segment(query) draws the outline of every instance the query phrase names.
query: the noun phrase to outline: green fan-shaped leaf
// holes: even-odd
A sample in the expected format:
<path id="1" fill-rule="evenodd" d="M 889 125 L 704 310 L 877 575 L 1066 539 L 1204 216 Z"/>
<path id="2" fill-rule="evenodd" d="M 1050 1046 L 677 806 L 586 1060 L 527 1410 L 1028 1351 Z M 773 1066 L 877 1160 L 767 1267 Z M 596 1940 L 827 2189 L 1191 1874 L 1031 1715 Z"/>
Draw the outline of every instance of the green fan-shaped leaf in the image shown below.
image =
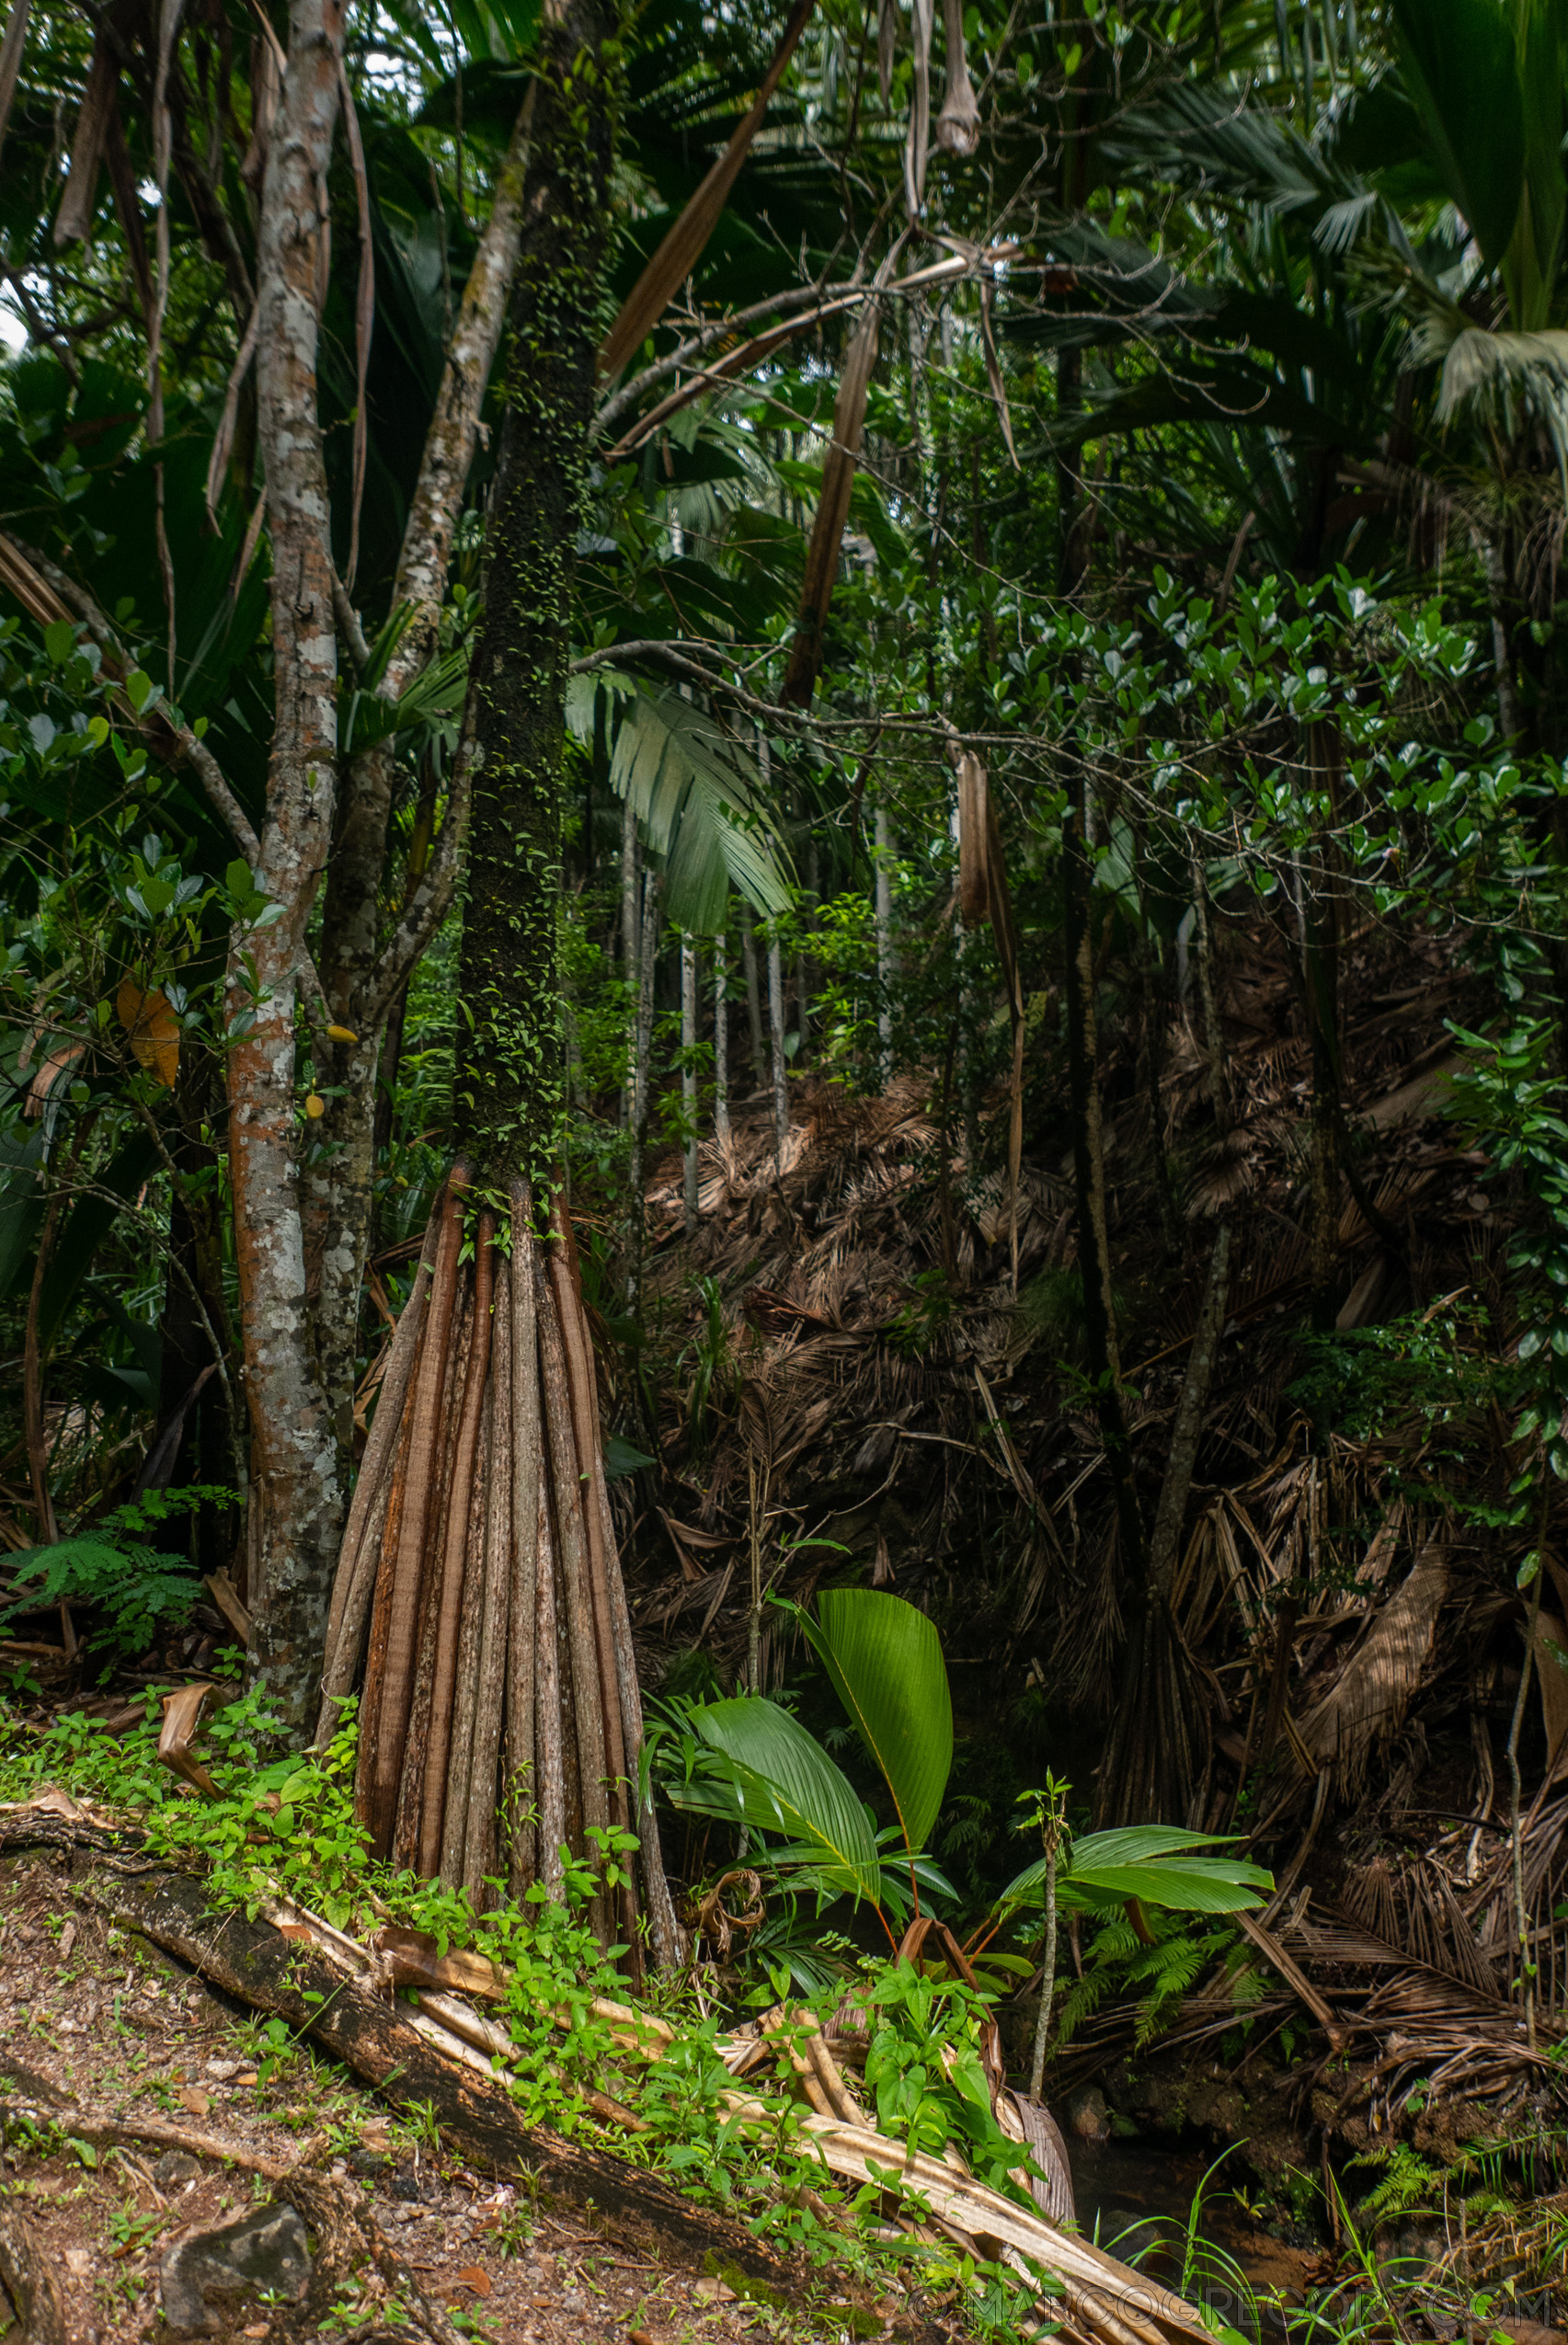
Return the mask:
<path id="1" fill-rule="evenodd" d="M 921 1850 L 935 1821 L 947 1783 L 953 1755 L 953 1721 L 950 1690 L 939 1636 L 931 1619 L 904 1600 L 881 1591 L 856 1588 L 826 1591 L 819 1596 L 818 1619 L 798 1616 L 873 1759 L 880 1768 L 892 1793 L 906 1845 L 910 1851 Z"/>
<path id="2" fill-rule="evenodd" d="M 430 661 L 395 700 L 384 700 L 370 690 L 357 688 L 347 693 L 339 722 L 339 746 L 343 752 L 361 753 L 381 740 L 421 724 L 454 719 L 461 711 L 467 687 L 469 654 L 461 648 Z"/>
<path id="3" fill-rule="evenodd" d="M 611 785 L 621 798 L 629 798 L 650 849 L 665 864 L 668 915 L 676 925 L 696 934 L 713 934 L 725 929 L 729 894 L 736 890 L 765 916 L 784 911 L 789 903 L 788 853 L 761 795 L 760 778 L 750 758 L 701 708 L 672 692 L 639 693 L 620 724 L 611 767 Z"/>
<path id="4" fill-rule="evenodd" d="M 877 1851 L 867 1814 L 841 1770 L 789 1713 L 765 1699 L 752 1696 L 691 1707 L 688 1720 L 696 1735 L 724 1760 L 737 1792 L 741 1821 L 753 1830 L 783 1836 L 793 1844 L 792 1853 L 820 1867 L 826 1882 L 839 1892 L 876 1904 L 879 1884 Z"/>

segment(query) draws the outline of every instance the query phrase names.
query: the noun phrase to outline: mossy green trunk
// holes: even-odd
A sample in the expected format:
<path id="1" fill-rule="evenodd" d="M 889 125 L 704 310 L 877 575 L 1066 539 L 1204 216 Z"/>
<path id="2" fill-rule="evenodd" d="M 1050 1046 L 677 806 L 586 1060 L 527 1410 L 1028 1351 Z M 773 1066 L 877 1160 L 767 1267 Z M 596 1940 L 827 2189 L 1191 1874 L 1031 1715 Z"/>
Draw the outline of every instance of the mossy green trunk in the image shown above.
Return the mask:
<path id="1" fill-rule="evenodd" d="M 596 369 L 612 128 L 612 10 L 606 6 L 546 6 L 521 252 L 511 303 L 502 435 L 489 520 L 485 621 L 475 669 L 475 782 L 461 975 L 462 1008 L 454 1120 L 457 1141 L 486 1184 L 521 1172 L 538 1194 L 551 1187 L 559 1154 L 563 1100 L 561 1017 L 556 929 L 561 876 L 561 784 L 571 579 L 586 485 Z"/>

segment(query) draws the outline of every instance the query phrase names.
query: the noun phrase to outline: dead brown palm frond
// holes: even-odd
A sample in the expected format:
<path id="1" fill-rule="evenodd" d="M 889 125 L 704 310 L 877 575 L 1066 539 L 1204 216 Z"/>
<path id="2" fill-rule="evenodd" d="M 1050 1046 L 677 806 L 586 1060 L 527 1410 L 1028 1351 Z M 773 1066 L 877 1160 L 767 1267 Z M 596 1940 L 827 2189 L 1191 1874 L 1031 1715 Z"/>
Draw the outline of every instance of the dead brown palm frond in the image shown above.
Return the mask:
<path id="1" fill-rule="evenodd" d="M 1424 1549 L 1408 1576 L 1376 1616 L 1329 1693 L 1299 1722 L 1303 1743 L 1318 1760 L 1334 1763 L 1342 1791 L 1354 1792 L 1364 1780 L 1373 1745 L 1387 1739 L 1402 1722 L 1432 1651 L 1437 1617 L 1448 1588 L 1448 1559 L 1446 1550 L 1434 1539 Z"/>
<path id="2" fill-rule="evenodd" d="M 96 203 L 97 183 L 110 110 L 114 106 L 120 74 L 118 38 L 114 32 L 101 29 L 96 38 L 85 91 L 71 141 L 67 180 L 54 223 L 52 241 L 57 248 L 86 239 L 90 234 Z"/>
<path id="3" fill-rule="evenodd" d="M 4 36 L 0 40 L 0 148 L 3 146 L 23 57 L 31 0 L 12 0 Z"/>
<path id="4" fill-rule="evenodd" d="M 614 377 L 658 324 L 677 291 L 691 274 L 711 237 L 790 59 L 813 11 L 816 0 L 796 0 L 750 109 L 737 127 L 722 156 L 712 166 L 649 260 L 621 309 L 601 349 L 598 362 L 602 375 Z"/>
<path id="5" fill-rule="evenodd" d="M 1476 1943 L 1472 1926 L 1462 1912 L 1444 1875 L 1422 1858 L 1401 1862 L 1380 1852 L 1364 1866 L 1348 1868 L 1340 1891 L 1345 1915 L 1388 1951 L 1475 1989 L 1489 2000 L 1498 2000 L 1501 1991 L 1496 1972 Z"/>
<path id="6" fill-rule="evenodd" d="M 1257 1185 L 1258 1169 L 1248 1132 L 1237 1124 L 1225 1132 L 1195 1168 L 1188 1185 L 1185 1206 L 1189 1218 L 1214 1218 L 1228 1212 L 1237 1201 Z"/>
<path id="7" fill-rule="evenodd" d="M 866 303 L 846 349 L 834 411 L 831 440 L 824 460 L 817 513 L 810 540 L 789 668 L 779 695 L 783 703 L 809 707 L 822 658 L 822 635 L 839 567 L 841 547 L 862 442 L 867 397 L 879 342 L 879 306 L 875 297 Z M 891 277 L 905 240 L 898 239 L 879 267 L 873 290 L 879 292 Z"/>

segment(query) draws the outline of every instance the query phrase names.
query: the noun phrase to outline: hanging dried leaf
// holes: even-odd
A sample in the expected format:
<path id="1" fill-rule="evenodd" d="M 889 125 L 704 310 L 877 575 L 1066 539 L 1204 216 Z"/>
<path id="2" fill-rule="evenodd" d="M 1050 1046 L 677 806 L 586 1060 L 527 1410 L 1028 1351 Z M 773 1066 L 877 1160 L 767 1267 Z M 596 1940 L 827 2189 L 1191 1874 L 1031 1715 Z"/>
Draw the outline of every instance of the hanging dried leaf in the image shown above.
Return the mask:
<path id="1" fill-rule="evenodd" d="M 1419 1557 L 1410 1573 L 1381 1609 L 1329 1693 L 1299 1722 L 1300 1742 L 1316 1759 L 1336 1763 L 1342 1784 L 1352 1790 L 1362 1778 L 1372 1744 L 1398 1730 L 1432 1648 L 1437 1615 L 1448 1589 L 1448 1562 L 1444 1550 L 1433 1543 Z"/>
<path id="2" fill-rule="evenodd" d="M 879 91 L 885 108 L 890 103 L 892 76 L 895 63 L 898 17 L 897 0 L 879 0 L 877 58 Z"/>
<path id="3" fill-rule="evenodd" d="M 948 154 L 964 160 L 975 154 L 980 135 L 980 113 L 967 69 L 963 24 L 963 0 L 944 0 L 946 60 L 946 82 L 944 101 L 936 126 L 936 143 Z"/>
<path id="4" fill-rule="evenodd" d="M 132 1051 L 143 1069 L 154 1074 L 166 1088 L 174 1089 L 177 1081 L 179 1058 L 179 1027 L 171 1005 L 160 990 L 144 990 L 129 977 L 123 979 L 116 994 L 116 1012 L 129 1036 Z"/>
<path id="5" fill-rule="evenodd" d="M 877 354 L 879 333 L 878 304 L 869 300 L 849 345 L 835 406 L 831 443 L 823 463 L 821 488 L 808 551 L 790 665 L 779 697 L 784 704 L 809 707 L 822 658 L 822 633 L 830 602 L 863 435 L 869 383 Z M 877 273 L 876 288 L 886 283 L 899 246 L 896 246 Z"/>
<path id="6" fill-rule="evenodd" d="M 1035 2202 L 1047 2220 L 1059 2225 L 1075 2222 L 1075 2198 L 1067 2147 L 1059 2125 L 1044 2105 L 1009 2088 L 997 2096 L 995 2113 L 1000 2127 L 1008 2136 L 1025 2145 L 1037 2173 L 1024 2178 Z"/>
<path id="7" fill-rule="evenodd" d="M 961 913 L 965 927 L 974 928 L 990 919 L 990 885 L 987 847 L 989 796 L 987 770 L 979 759 L 967 750 L 958 759 L 956 777 L 959 831 L 959 890 Z"/>
<path id="8" fill-rule="evenodd" d="M 214 529 L 219 527 L 217 507 L 233 449 L 240 394 L 255 355 L 258 336 L 259 306 L 253 306 L 227 384 L 223 407 L 211 452 L 205 491 L 207 509 Z"/>
<path id="9" fill-rule="evenodd" d="M 737 1402 L 737 1415 L 745 1444 L 763 1470 L 771 1468 L 774 1453 L 774 1434 L 772 1417 L 765 1394 L 754 1380 L 749 1378 L 741 1385 Z"/>
<path id="10" fill-rule="evenodd" d="M 1538 1618 L 1535 1657 L 1550 1764 L 1550 1779 L 1555 1783 L 1568 1774 L 1568 1630 L 1561 1619 L 1543 1608 Z"/>
<path id="11" fill-rule="evenodd" d="M 983 274 L 980 282 L 980 315 L 983 346 L 989 385 L 997 406 L 998 418 L 1009 456 L 1015 469 L 1022 469 L 1015 448 L 1006 390 L 996 347 L 992 315 L 993 294 L 992 280 Z"/>
<path id="12" fill-rule="evenodd" d="M 0 147 L 3 143 L 21 64 L 30 8 L 30 0 L 13 0 L 0 48 Z"/>
<path id="13" fill-rule="evenodd" d="M 159 1761 L 206 1797 L 217 1800 L 222 1796 L 209 1774 L 189 1749 L 212 1687 L 204 1683 L 188 1685 L 163 1699 L 164 1720 L 156 1753 Z"/>
<path id="14" fill-rule="evenodd" d="M 787 63 L 813 12 L 816 0 L 797 0 L 752 107 L 737 129 L 719 160 L 714 165 L 653 255 L 622 308 L 601 347 L 599 362 L 601 374 L 616 375 L 659 320 L 675 292 L 693 269 L 712 234 Z"/>
<path id="15" fill-rule="evenodd" d="M 85 92 L 71 143 L 68 177 L 53 225 L 52 241 L 57 248 L 86 239 L 91 227 L 106 131 L 119 77 L 118 57 L 111 35 L 100 30 L 96 39 Z"/>
<path id="16" fill-rule="evenodd" d="M 57 1082 L 83 1054 L 84 1046 L 79 1043 L 69 1043 L 59 1046 L 40 1063 L 29 1085 L 24 1113 L 29 1118 L 37 1118 L 43 1114 L 51 1093 Z"/>
<path id="17" fill-rule="evenodd" d="M 930 139 L 930 60 L 933 31 L 933 0 L 912 0 L 913 54 L 914 76 L 904 159 L 906 209 L 910 226 L 917 223 L 922 204 Z"/>

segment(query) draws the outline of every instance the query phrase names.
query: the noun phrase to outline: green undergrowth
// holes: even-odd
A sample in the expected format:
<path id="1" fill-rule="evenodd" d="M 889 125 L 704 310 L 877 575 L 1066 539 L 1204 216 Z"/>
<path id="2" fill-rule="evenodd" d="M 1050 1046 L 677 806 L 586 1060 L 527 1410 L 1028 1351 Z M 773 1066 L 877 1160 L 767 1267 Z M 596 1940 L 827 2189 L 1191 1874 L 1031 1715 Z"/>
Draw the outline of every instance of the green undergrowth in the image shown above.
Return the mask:
<path id="1" fill-rule="evenodd" d="M 1013 2272 L 890 2222 L 888 2194 L 875 2182 L 853 2191 L 831 2176 L 799 2122 L 788 2027 L 773 2039 L 773 2072 L 745 2081 L 771 2113 L 761 2122 L 726 2104 L 736 2088 L 716 2045 L 738 2015 L 701 2008 L 690 1984 L 654 1983 L 645 2002 L 674 2032 L 651 2062 L 623 2049 L 594 1999 L 624 2000 L 625 1975 L 588 1927 L 590 1900 L 615 1886 L 633 1843 L 626 1835 L 601 1833 L 593 1863 L 569 1860 L 559 1897 L 539 1887 L 478 1915 L 464 1897 L 377 1862 L 352 1809 L 357 1727 L 350 1713 L 325 1752 L 267 1765 L 268 1720 L 249 1695 L 221 1702 L 201 1730 L 201 1759 L 221 1796 L 210 1801 L 172 1775 L 156 1758 L 162 1693 L 152 1688 L 143 1722 L 118 1735 L 79 1712 L 38 1728 L 0 1704 L 0 1801 L 25 1801 L 52 1785 L 143 1831 L 149 1854 L 203 1870 L 213 1904 L 256 1910 L 269 1898 L 291 1897 L 343 1930 L 365 1934 L 388 1922 L 429 1932 L 441 1947 L 470 1946 L 496 1961 L 509 1983 L 501 2015 L 518 2053 L 507 2083 L 526 2122 L 611 2143 L 623 2156 L 658 2168 L 693 2196 L 719 2205 L 783 2253 L 797 2255 L 842 2284 L 884 2290 L 894 2280 L 949 2302 L 980 2337 L 1015 2338 L 1025 2308 L 1024 2285 Z M 850 1992 L 866 2004 L 870 2033 L 866 2089 L 882 2129 L 934 2154 L 956 2139 L 979 2178 L 1024 2200 L 1020 2151 L 994 2124 L 978 2048 L 990 2006 L 970 1989 L 879 1959 L 819 1998 L 821 2018 Z M 626 2135 L 601 2123 L 590 2093 L 631 2105 L 646 2130 Z M 782 1972 L 750 1998 L 773 2005 L 789 1986 Z M 902 2213 L 919 2221 L 922 2208 L 904 2192 Z M 741 2293 L 756 2285 L 727 2271 L 723 2276 Z"/>
<path id="2" fill-rule="evenodd" d="M 517 2053 L 507 2084 L 526 2122 L 613 2146 L 819 2271 L 833 2288 L 873 2295 L 898 2282 L 961 2315 L 969 2332 L 1000 2344 L 1031 2332 L 1038 2316 L 1019 2277 L 942 2240 L 919 2239 L 889 2217 L 894 2202 L 876 2182 L 854 2191 L 831 2177 L 813 2145 L 792 2092 L 791 2030 L 773 2038 L 773 2074 L 750 2075 L 740 2090 L 762 2101 L 769 2117 L 745 2120 L 726 2099 L 736 2088 L 716 2045 L 743 2012 L 702 2008 L 689 1982 L 652 1982 L 643 2006 L 674 2030 L 652 2061 L 625 2051 L 593 2002 L 625 2000 L 625 1975 L 588 1926 L 591 1899 L 614 1886 L 632 1845 L 627 1835 L 601 1834 L 593 1863 L 569 1861 L 560 1896 L 535 1890 L 479 1915 L 464 1897 L 378 1863 L 352 1811 L 357 1731 L 351 1712 L 325 1753 L 267 1764 L 268 1722 L 251 1696 L 221 1701 L 201 1732 L 201 1757 L 221 1796 L 207 1800 L 157 1761 L 161 1692 L 148 1690 L 143 1722 L 118 1737 L 79 1712 L 38 1728 L 0 1702 L 0 1801 L 24 1801 L 52 1785 L 143 1831 L 149 1854 L 201 1870 L 213 1904 L 256 1910 L 270 1897 L 290 1896 L 339 1927 L 362 1936 L 389 1922 L 429 1932 L 441 1947 L 470 1946 L 495 1960 L 509 1982 L 500 2014 Z M 784 2001 L 823 2019 L 848 1996 L 864 2005 L 869 2030 L 864 2094 L 881 2131 L 937 2156 L 953 2141 L 980 2180 L 1024 2200 L 1019 2148 L 996 2128 L 979 2051 L 992 1999 L 955 1981 L 879 1957 L 811 2000 L 793 1996 L 782 1967 L 749 1993 L 753 2006 Z M 1364 2248 L 1348 2207 L 1339 2209 L 1349 2254 L 1344 2277 L 1301 2309 L 1265 2303 L 1207 2237 L 1207 2191 L 1198 2191 L 1188 2224 L 1150 2223 L 1115 2245 L 1126 2260 L 1148 2261 L 1196 2303 L 1220 2345 L 1250 2345 L 1282 2329 L 1299 2345 L 1348 2345 L 1406 2337 L 1412 2299 L 1431 2300 L 1432 2281 Z M 1439 2289 L 1483 2345 L 1505 2301 L 1449 2278 Z M 1417 2203 L 1402 2173 L 1378 2176 L 1359 2219 L 1374 2224 Z M 281 2019 L 260 2022 L 257 2056 L 281 2065 L 297 2049 Z M 631 2107 L 646 2130 L 629 2135 L 602 2123 L 589 2097 L 597 2093 Z M 756 2295 L 757 2284 L 727 2268 L 719 2277 Z M 898 2212 L 920 2221 L 920 2199 L 904 2191 Z M 1562 2264 L 1568 2233 L 1551 2243 Z"/>

